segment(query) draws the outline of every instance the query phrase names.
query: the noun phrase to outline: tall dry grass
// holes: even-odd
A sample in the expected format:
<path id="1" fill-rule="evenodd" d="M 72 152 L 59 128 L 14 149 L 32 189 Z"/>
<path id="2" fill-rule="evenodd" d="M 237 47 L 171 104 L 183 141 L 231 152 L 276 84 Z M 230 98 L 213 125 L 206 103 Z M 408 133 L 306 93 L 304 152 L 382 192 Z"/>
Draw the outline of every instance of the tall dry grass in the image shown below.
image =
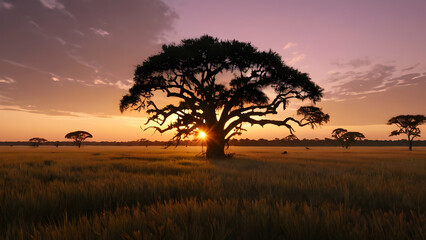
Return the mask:
<path id="1" fill-rule="evenodd" d="M 273 147 L 241 147 L 230 149 L 237 154 L 233 160 L 210 162 L 194 157 L 200 149 L 195 147 L 171 149 L 130 147 L 89 147 L 78 149 L 67 147 L 60 148 L 42 147 L 35 149 L 26 147 L 2 148 L 0 158 L 0 227 L 1 239 L 425 239 L 426 219 L 426 148 L 417 148 L 412 153 L 402 148 L 353 148 L 348 151 L 337 148 L 286 148 L 288 155 L 280 154 L 285 149 Z"/>

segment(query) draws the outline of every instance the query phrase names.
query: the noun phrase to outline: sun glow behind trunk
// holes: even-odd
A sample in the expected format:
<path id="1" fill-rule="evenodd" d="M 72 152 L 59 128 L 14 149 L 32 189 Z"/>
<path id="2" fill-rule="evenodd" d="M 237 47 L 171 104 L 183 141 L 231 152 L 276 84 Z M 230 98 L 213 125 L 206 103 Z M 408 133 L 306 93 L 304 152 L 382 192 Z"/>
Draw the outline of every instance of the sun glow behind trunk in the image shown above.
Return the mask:
<path id="1" fill-rule="evenodd" d="M 198 133 L 198 137 L 202 140 L 206 139 L 207 136 L 205 132 L 201 131 Z"/>

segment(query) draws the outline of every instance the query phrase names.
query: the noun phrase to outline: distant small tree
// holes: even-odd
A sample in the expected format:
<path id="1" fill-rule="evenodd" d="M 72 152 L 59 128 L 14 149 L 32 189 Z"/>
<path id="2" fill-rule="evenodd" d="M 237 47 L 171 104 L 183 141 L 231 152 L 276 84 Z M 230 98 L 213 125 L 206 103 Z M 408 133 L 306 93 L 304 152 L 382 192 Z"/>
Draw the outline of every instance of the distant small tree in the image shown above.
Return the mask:
<path id="1" fill-rule="evenodd" d="M 29 142 L 33 142 L 34 143 L 34 147 L 38 147 L 40 143 L 47 142 L 47 140 L 43 138 L 37 137 L 29 139 Z"/>
<path id="2" fill-rule="evenodd" d="M 345 141 L 342 136 L 349 131 L 345 130 L 347 129 L 339 128 L 338 128 L 333 130 L 331 136 L 334 138 L 341 144 L 342 148 L 346 147 L 345 146 Z"/>
<path id="3" fill-rule="evenodd" d="M 399 128 L 399 130 L 395 130 L 391 132 L 390 136 L 396 136 L 402 134 L 406 134 L 408 138 L 409 146 L 409 150 L 412 151 L 412 143 L 414 138 L 416 137 L 420 137 L 420 132 L 421 132 L 418 126 L 424 124 L 426 121 L 426 117 L 423 115 L 399 115 L 390 119 L 389 119 L 387 124 L 390 125 L 394 124 L 395 125 Z"/>
<path id="4" fill-rule="evenodd" d="M 333 130 L 331 135 L 340 143 L 342 147 L 348 149 L 350 145 L 352 145 L 356 140 L 360 140 L 366 137 L 361 133 L 359 132 L 348 132 L 348 130 L 342 128 L 338 128 Z"/>
<path id="5" fill-rule="evenodd" d="M 291 134 L 282 139 L 285 141 L 298 141 L 299 140 L 297 136 L 293 134 Z"/>
<path id="6" fill-rule="evenodd" d="M 361 133 L 359 132 L 347 132 L 343 134 L 342 137 L 344 141 L 344 146 L 347 150 L 351 144 L 352 145 L 356 140 L 361 140 L 366 137 Z"/>
<path id="7" fill-rule="evenodd" d="M 150 142 L 149 140 L 145 138 L 140 138 L 142 139 L 138 139 L 137 142 L 142 145 L 145 145 L 147 148 Z"/>
<path id="8" fill-rule="evenodd" d="M 93 137 L 90 133 L 83 131 L 74 131 L 76 132 L 71 132 L 66 135 L 65 138 L 69 139 L 73 139 L 77 144 L 79 148 L 81 147 L 81 143 L 86 139 L 88 138 L 92 138 Z"/>

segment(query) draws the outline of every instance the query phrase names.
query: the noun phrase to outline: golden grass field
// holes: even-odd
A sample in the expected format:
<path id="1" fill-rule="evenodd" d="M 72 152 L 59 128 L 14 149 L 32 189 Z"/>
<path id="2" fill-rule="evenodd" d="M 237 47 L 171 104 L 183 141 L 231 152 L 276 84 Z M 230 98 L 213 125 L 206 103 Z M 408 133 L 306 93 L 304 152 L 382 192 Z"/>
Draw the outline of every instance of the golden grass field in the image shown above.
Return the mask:
<path id="1" fill-rule="evenodd" d="M 411 153 L 407 147 L 353 147 L 347 150 L 337 147 L 312 147 L 308 150 L 302 147 L 231 147 L 230 151 L 236 153 L 233 159 L 211 162 L 194 156 L 201 151 L 201 147 L 183 147 L 164 149 L 157 147 L 65 147 L 0 147 L 0 239 L 268 239 L 426 239 L 426 147 L 415 147 Z M 281 154 L 285 149 L 289 154 Z"/>

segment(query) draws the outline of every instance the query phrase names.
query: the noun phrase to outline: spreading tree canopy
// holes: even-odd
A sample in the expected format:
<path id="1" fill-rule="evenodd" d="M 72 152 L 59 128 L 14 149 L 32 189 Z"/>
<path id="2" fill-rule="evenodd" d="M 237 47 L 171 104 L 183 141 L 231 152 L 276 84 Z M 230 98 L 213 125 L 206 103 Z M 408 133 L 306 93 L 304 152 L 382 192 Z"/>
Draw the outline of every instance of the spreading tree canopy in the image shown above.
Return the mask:
<path id="1" fill-rule="evenodd" d="M 120 106 L 121 111 L 131 108 L 139 111 L 143 109 L 150 115 L 147 124 L 152 123 L 157 124 L 151 127 L 162 133 L 171 130 L 177 131 L 173 139 L 178 143 L 182 139 L 197 135 L 199 131 L 206 132 L 207 158 L 220 158 L 225 156 L 224 147 L 231 138 L 242 133 L 244 123 L 263 126 L 268 124 L 287 127 L 293 133 L 292 123 L 302 126 L 309 125 L 313 127 L 329 121 L 329 115 L 322 112 L 320 108 L 313 106 L 322 96 L 323 89 L 314 83 L 307 74 L 285 65 L 279 55 L 272 51 L 259 51 L 249 43 L 235 41 L 223 41 L 206 35 L 199 38 L 182 40 L 179 44 L 163 45 L 160 53 L 152 56 L 136 67 L 134 78 L 134 84 L 127 95 L 122 98 Z M 279 108 L 286 109 L 291 99 L 310 100 L 312 105 L 300 107 L 297 113 L 301 118 L 288 117 L 283 119 L 265 119 L 267 115 L 277 114 Z M 164 106 L 157 106 L 158 101 L 154 101 L 154 95 L 162 91 L 169 99 L 171 104 Z M 265 93 L 268 88 L 274 94 L 272 98 Z"/>
<path id="2" fill-rule="evenodd" d="M 412 148 L 412 143 L 415 137 L 420 137 L 420 132 L 421 134 L 420 128 L 417 126 L 424 124 L 426 121 L 426 117 L 423 115 L 399 115 L 390 119 L 389 119 L 387 124 L 390 125 L 394 124 L 395 125 L 399 128 L 399 130 L 395 130 L 391 132 L 390 136 L 396 136 L 402 134 L 406 134 L 408 138 L 409 145 L 409 149 L 411 152 Z"/>
<path id="3" fill-rule="evenodd" d="M 363 140 L 361 139 L 365 138 L 364 134 L 363 134 L 359 132 L 347 132 L 343 134 L 342 137 L 344 140 L 344 146 L 347 150 L 351 144 L 352 145 L 355 141 L 359 140 Z"/>
<path id="4" fill-rule="evenodd" d="M 85 131 L 73 131 L 75 132 L 71 132 L 66 135 L 65 138 L 69 139 L 73 139 L 75 141 L 79 148 L 81 147 L 81 143 L 86 139 L 88 138 L 92 138 L 93 136 L 89 133 Z"/>
<path id="5" fill-rule="evenodd" d="M 34 143 L 34 147 L 38 147 L 40 143 L 47 142 L 47 140 L 43 138 L 38 137 L 34 137 L 34 138 L 29 139 L 29 142 L 33 142 Z"/>
<path id="6" fill-rule="evenodd" d="M 340 128 L 338 128 L 333 130 L 331 136 L 333 137 L 341 144 L 342 148 L 345 147 L 345 141 L 343 137 L 344 134 L 348 132 L 346 129 Z"/>
<path id="7" fill-rule="evenodd" d="M 350 145 L 352 145 L 355 141 L 364 139 L 365 138 L 364 134 L 363 134 L 359 132 L 348 131 L 348 130 L 341 128 L 337 128 L 332 131 L 332 137 L 333 137 L 340 143 L 342 147 L 348 149 Z"/>

